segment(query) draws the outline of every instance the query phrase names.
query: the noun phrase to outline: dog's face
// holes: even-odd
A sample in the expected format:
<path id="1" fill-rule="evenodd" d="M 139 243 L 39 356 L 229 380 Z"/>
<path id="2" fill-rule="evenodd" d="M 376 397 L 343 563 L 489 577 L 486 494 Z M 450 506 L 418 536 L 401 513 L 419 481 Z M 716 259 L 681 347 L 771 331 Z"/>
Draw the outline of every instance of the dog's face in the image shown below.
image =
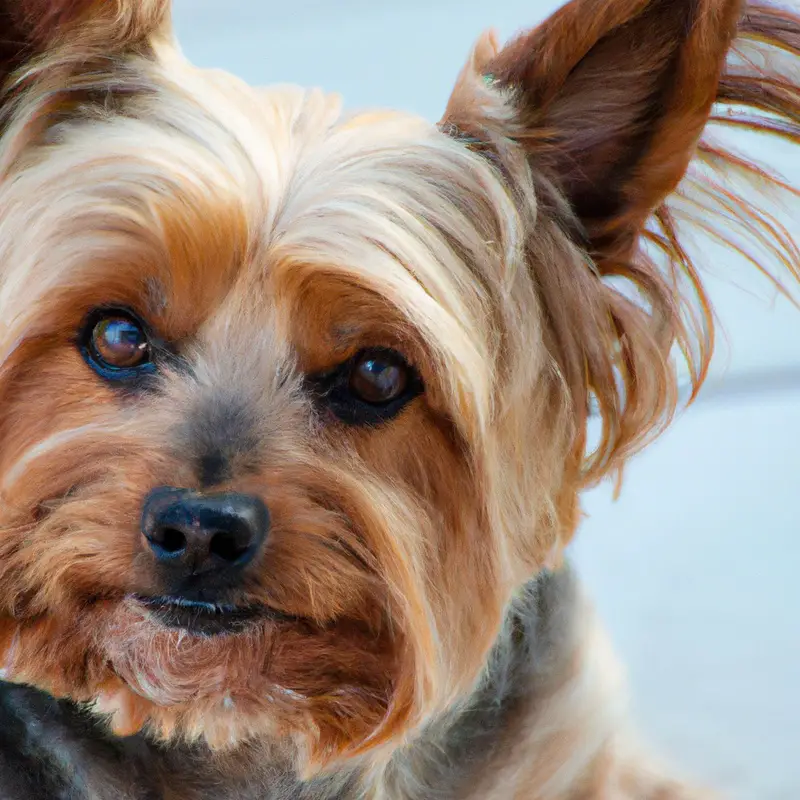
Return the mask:
<path id="1" fill-rule="evenodd" d="M 521 245 L 518 213 L 487 161 L 422 121 L 393 114 L 342 117 L 337 99 L 293 90 L 257 92 L 227 77 L 197 73 L 158 41 L 153 52 L 65 79 L 62 104 L 75 103 L 71 111 L 25 139 L 2 187 L 5 332 L 1 470 L 4 501 L 0 555 L 6 676 L 98 702 L 124 731 L 150 721 L 163 731 L 203 732 L 216 744 L 266 729 L 313 730 L 321 751 L 361 741 L 383 726 L 390 730 L 465 690 L 478 672 L 512 588 L 540 557 L 532 545 L 523 571 L 487 501 L 498 457 L 490 453 L 499 353 L 513 314 L 525 317 L 528 370 L 544 368 L 532 290 L 511 273 L 510 254 Z M 9 125 L 37 125 L 49 99 L 32 87 Z M 116 81 L 121 90 L 110 111 L 92 97 Z M 518 303 L 502 300 L 520 282 Z M 474 198 L 477 214 L 459 198 Z"/>
<path id="2" fill-rule="evenodd" d="M 599 280 L 628 258 L 644 220 L 683 173 L 715 88 L 686 116 L 664 114 L 674 164 L 634 192 L 630 152 L 652 157 L 619 121 L 634 120 L 655 96 L 655 82 L 614 95 L 619 117 L 607 121 L 606 142 L 577 141 L 584 124 L 586 81 L 611 73 L 617 51 L 606 42 L 571 86 L 566 53 L 548 55 L 552 88 L 530 75 L 545 43 L 561 41 L 575 10 L 499 54 L 489 38 L 480 43 L 439 126 L 396 113 L 343 115 L 335 98 L 292 90 L 255 91 L 229 77 L 195 71 L 172 48 L 164 3 L 23 3 L 5 19 L 36 62 L 11 51 L 3 61 L 21 77 L 5 108 L 0 187 L 0 394 L 0 661 L 5 679 L 34 683 L 58 695 L 96 702 L 121 733 L 147 725 L 164 735 L 204 736 L 215 746 L 266 733 L 291 736 L 316 761 L 392 741 L 474 685 L 516 586 L 555 558 L 574 530 L 580 488 L 618 463 L 669 407 L 671 375 L 662 356 L 680 333 L 673 290 L 652 272 L 633 276 L 649 295 L 651 316 Z M 524 83 L 564 135 L 542 135 L 538 161 L 518 90 Z M 595 394 L 608 427 L 600 454 L 585 468 L 584 431 L 590 392 Z M 709 74 L 714 79 L 730 39 L 731 24 L 719 28 Z M 674 52 L 684 52 L 683 17 L 652 4 L 675 29 Z M 623 10 L 593 37 L 626 27 Z M 597 197 L 581 182 L 597 162 Z M 633 390 L 621 405 L 614 369 Z M 579 177 L 571 171 L 577 153 L 586 159 Z"/>

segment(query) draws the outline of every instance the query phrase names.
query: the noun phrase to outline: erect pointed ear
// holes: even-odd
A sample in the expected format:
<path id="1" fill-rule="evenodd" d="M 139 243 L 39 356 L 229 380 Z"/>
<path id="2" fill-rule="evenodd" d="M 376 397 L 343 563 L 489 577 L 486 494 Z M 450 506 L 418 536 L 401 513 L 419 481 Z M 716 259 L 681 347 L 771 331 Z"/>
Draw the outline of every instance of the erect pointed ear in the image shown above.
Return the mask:
<path id="1" fill-rule="evenodd" d="M 552 181 L 570 203 L 584 229 L 595 259 L 627 257 L 647 218 L 683 177 L 716 98 L 719 78 L 741 14 L 741 0 L 573 0 L 537 28 L 522 35 L 501 50 L 490 36 L 482 39 L 461 76 L 442 123 L 482 141 L 504 136 L 522 145 L 534 169 Z"/>
<path id="2" fill-rule="evenodd" d="M 101 52 L 105 55 L 113 55 L 128 48 L 135 48 L 159 32 L 169 32 L 171 0 L 0 0 L 0 88 L 4 85 L 11 74 L 30 60 L 60 46 L 71 46 L 88 50 L 87 55 Z"/>

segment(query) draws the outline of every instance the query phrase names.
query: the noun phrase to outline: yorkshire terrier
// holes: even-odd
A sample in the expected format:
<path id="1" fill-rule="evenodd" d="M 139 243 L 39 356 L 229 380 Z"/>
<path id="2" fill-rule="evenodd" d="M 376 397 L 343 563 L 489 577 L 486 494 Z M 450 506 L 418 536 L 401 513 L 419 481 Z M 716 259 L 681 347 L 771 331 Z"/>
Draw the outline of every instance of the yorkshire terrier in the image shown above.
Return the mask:
<path id="1" fill-rule="evenodd" d="M 798 278 L 797 246 L 772 212 L 753 203 L 756 187 L 797 194 L 785 180 L 707 137 L 709 123 L 800 141 L 800 15 L 738 0 L 576 0 L 502 48 L 491 33 L 478 40 L 438 125 L 388 110 L 344 115 L 336 97 L 288 88 L 255 91 L 226 74 L 195 69 L 172 39 L 169 0 L 5 0 L 0 3 L 0 72 L 4 85 L 0 155 L 0 793 L 4 800 L 40 798 L 271 800 L 679 800 L 700 795 L 652 762 L 626 720 L 621 672 L 563 554 L 581 520 L 580 493 L 623 467 L 674 416 L 681 352 L 698 389 L 705 375 L 713 343 L 712 309 L 684 238 L 687 225 L 723 240 L 757 265 L 770 254 L 787 269 L 781 287 Z M 590 448 L 586 423 L 596 412 L 603 434 Z"/>

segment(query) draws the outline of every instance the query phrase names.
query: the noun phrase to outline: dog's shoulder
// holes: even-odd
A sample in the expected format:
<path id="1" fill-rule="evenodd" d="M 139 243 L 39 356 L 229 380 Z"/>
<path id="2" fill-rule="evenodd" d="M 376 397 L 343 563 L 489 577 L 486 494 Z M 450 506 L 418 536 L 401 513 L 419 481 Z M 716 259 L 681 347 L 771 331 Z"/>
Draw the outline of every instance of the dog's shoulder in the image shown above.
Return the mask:
<path id="1" fill-rule="evenodd" d="M 97 720 L 72 703 L 57 700 L 33 688 L 0 682 L 0 799 L 5 800 L 209 800 L 344 800 L 349 797 L 347 780 L 300 783 L 284 759 L 264 752 L 247 752 L 246 748 L 229 757 L 212 756 L 205 748 L 173 745 L 166 749 L 149 742 L 142 735 L 120 738 L 108 734 Z"/>
<path id="2" fill-rule="evenodd" d="M 150 763 L 152 759 L 147 746 L 139 738 L 115 739 L 105 735 L 101 728 L 76 706 L 60 701 L 29 687 L 0 682 L 0 796 L 6 800 L 27 800 L 31 798 L 75 800 L 108 796 L 120 800 L 154 800 L 162 796 Z"/>
<path id="3" fill-rule="evenodd" d="M 431 800 L 449 800 L 471 796 L 473 790 L 493 768 L 494 762 L 518 740 L 537 705 L 555 692 L 569 670 L 568 665 L 579 645 L 582 597 L 577 579 L 570 565 L 560 570 L 543 572 L 523 586 L 510 606 L 483 676 L 475 690 L 463 703 L 431 722 L 419 739 L 396 755 L 386 775 L 387 796 Z"/>

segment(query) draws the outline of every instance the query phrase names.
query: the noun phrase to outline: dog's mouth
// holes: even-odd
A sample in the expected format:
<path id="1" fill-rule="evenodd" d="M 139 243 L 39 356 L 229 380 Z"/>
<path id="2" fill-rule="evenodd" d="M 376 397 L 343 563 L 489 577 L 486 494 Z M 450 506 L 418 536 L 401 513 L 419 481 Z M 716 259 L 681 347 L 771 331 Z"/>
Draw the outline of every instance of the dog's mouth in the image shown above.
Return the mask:
<path id="1" fill-rule="evenodd" d="M 134 598 L 161 624 L 167 627 L 181 629 L 195 635 L 211 636 L 240 633 L 264 621 L 293 621 L 295 617 L 265 606 L 257 605 L 238 606 L 229 604 L 205 602 L 170 596 L 146 597 L 138 596 Z"/>

